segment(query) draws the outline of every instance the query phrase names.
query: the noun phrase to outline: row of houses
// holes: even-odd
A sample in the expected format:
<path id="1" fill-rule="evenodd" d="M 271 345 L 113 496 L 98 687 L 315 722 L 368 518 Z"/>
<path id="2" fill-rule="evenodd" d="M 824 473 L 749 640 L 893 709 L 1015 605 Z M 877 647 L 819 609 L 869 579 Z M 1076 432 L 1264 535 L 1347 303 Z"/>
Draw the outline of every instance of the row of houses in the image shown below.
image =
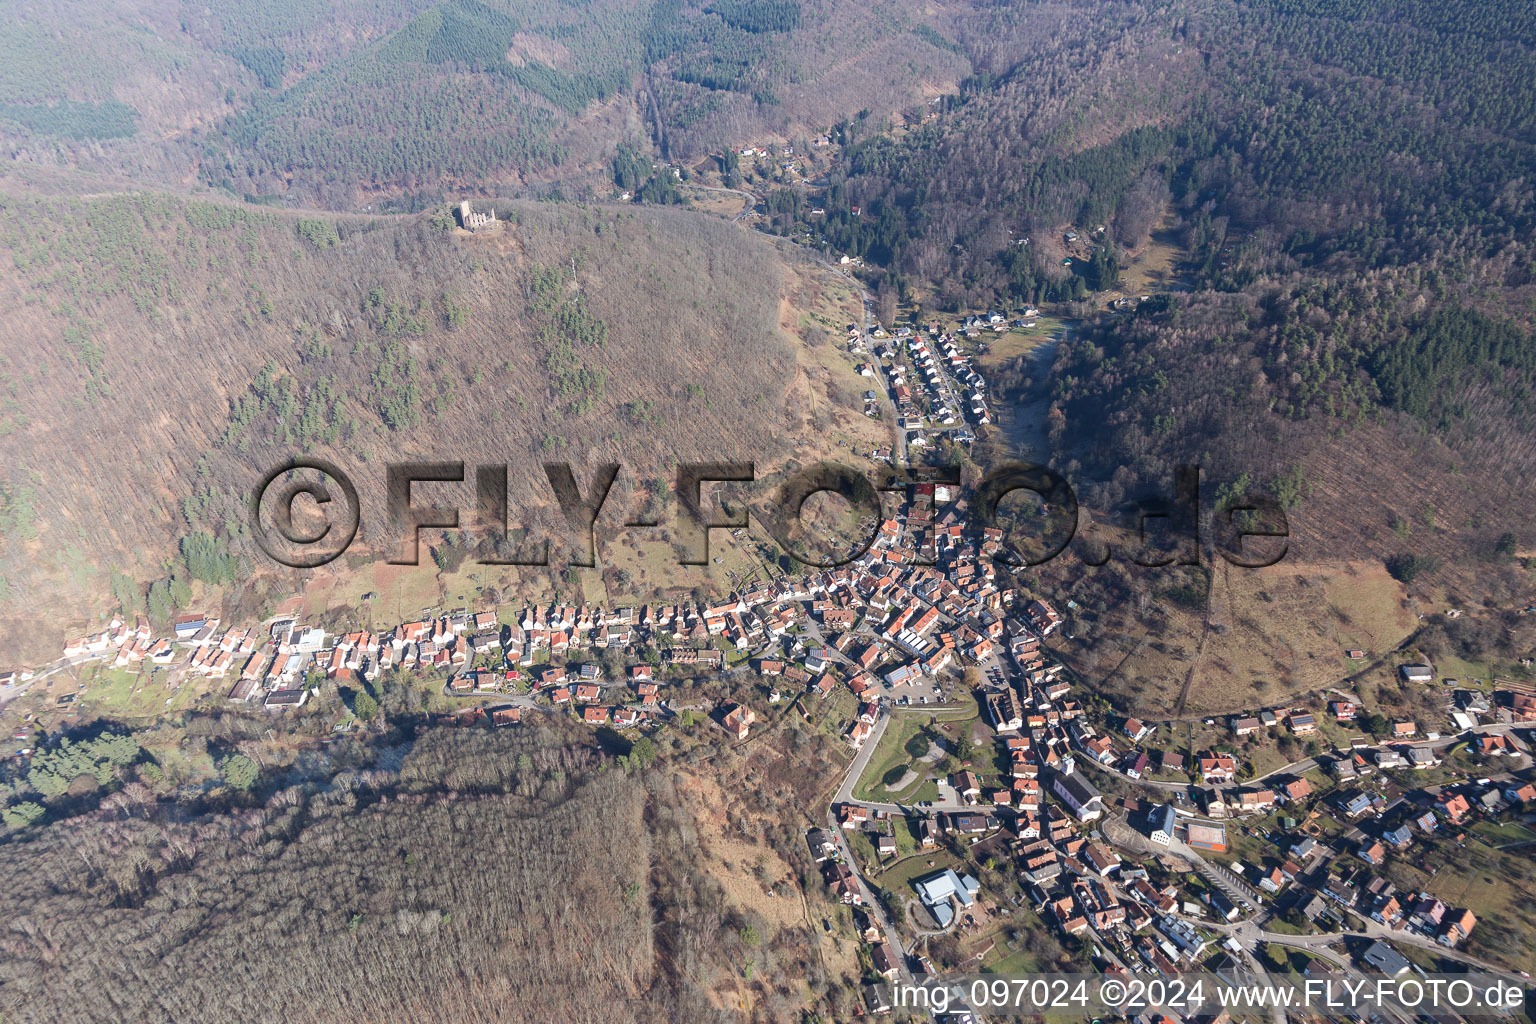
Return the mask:
<path id="1" fill-rule="evenodd" d="M 215 616 L 187 615 L 174 622 L 171 636 L 156 637 L 142 620 L 131 626 L 114 618 L 105 630 L 69 641 L 65 655 L 111 656 L 117 666 L 145 661 L 217 680 L 234 678 L 231 699 L 280 706 L 302 704 L 319 676 L 341 683 L 372 680 L 388 669 L 438 671 L 453 678 L 450 693 L 498 693 L 544 664 L 537 685 L 562 684 L 560 661 L 583 650 L 620 648 L 636 659 L 706 670 L 724 669 L 728 651 L 771 645 L 814 617 L 828 633 L 828 647 L 805 656 L 800 665 L 767 656 L 758 661 L 763 674 L 803 675 L 805 685 L 824 694 L 845 683 L 862 696 L 882 682 L 888 687 L 938 678 L 968 659 L 980 661 L 1008 644 L 1021 658 L 1035 639 L 1003 613 L 1020 595 L 996 577 L 991 558 L 1001 541 L 995 530 L 978 539 L 963 528 L 964 502 L 943 486 L 918 485 L 869 551 L 854 565 L 762 583 L 717 604 L 667 604 L 614 608 L 554 603 L 503 615 L 496 610 L 464 611 L 404 622 L 382 632 L 356 631 L 335 635 L 291 618 L 274 621 L 267 636 L 245 629 L 223 629 Z M 861 620 L 874 624 L 873 635 L 854 633 Z"/>

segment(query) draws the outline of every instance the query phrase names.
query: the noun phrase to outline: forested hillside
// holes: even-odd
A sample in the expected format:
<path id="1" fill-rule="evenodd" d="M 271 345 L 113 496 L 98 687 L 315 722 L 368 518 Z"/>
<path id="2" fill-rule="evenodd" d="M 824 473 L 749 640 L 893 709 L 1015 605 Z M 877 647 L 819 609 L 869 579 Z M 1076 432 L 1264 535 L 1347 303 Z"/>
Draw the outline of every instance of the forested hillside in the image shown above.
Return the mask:
<path id="1" fill-rule="evenodd" d="M 602 165 L 621 142 L 648 141 L 665 160 L 686 161 L 757 136 L 806 133 L 868 106 L 885 114 L 952 87 L 970 68 L 960 49 L 898 2 L 856 5 L 836 0 L 603 0 L 577 5 L 510 0 L 352 0 L 339 4 L 298 0 L 253 3 L 81 6 L 27 5 L 0 53 L 0 132 L 28 162 L 59 162 L 164 182 L 194 180 L 256 198 L 350 210 L 381 199 L 413 210 L 456 188 L 484 196 L 532 182 L 577 178 Z"/>
<path id="2" fill-rule="evenodd" d="M 615 760 L 594 746 L 591 731 L 554 724 L 507 731 L 407 728 L 371 749 L 351 739 L 333 744 L 325 758 L 267 748 L 259 781 L 227 770 L 234 782 L 182 787 L 185 804 L 173 813 L 171 770 L 125 735 L 116 741 L 132 749 L 90 796 L 78 785 L 52 802 L 59 820 L 8 833 L 0 951 L 0 1012 L 14 1022 L 247 1020 L 252 1021 L 481 1021 L 702 1022 L 751 1019 L 724 1009 L 721 994 L 746 991 L 772 1015 L 782 989 L 784 1013 L 845 983 L 835 978 L 824 991 L 806 926 L 775 927 L 730 896 L 711 873 L 692 869 L 710 862 L 702 828 L 672 772 L 647 771 L 653 757 Z M 233 746 L 256 753 L 265 722 L 237 717 L 189 721 L 175 760 L 199 759 L 188 745 L 256 766 Z M 795 829 L 785 826 L 779 839 L 754 848 L 778 864 L 774 845 L 808 869 Z"/>
<path id="3" fill-rule="evenodd" d="M 689 161 L 756 137 L 789 138 L 845 121 L 854 136 L 827 218 L 833 243 L 946 285 L 947 295 L 1049 290 L 1047 265 L 990 266 L 1008 231 L 1119 218 L 1118 243 L 1133 246 L 1164 184 L 1178 201 L 1215 202 L 1224 215 L 1271 225 L 1305 257 L 1322 259 L 1339 247 L 1373 261 L 1421 256 L 1466 231 L 1493 232 L 1529 217 L 1518 189 L 1536 116 L 1525 84 L 1536 71 L 1528 12 L 1515 3 L 1433 5 L 1414 0 L 1336 5 L 1267 0 L 1161 5 L 1072 0 L 1023 5 L 959 4 L 921 15 L 900 4 L 853 5 L 837 0 L 600 0 L 576 7 L 507 0 L 268 1 L 256 4 L 181 4 L 171 11 L 118 6 L 88 16 L 68 5 L 26 5 L 0 56 L 0 126 L 24 160 L 62 161 L 175 181 L 197 178 L 240 194 L 351 209 L 379 199 L 419 206 L 446 190 L 580 179 L 625 143 L 644 142 L 666 161 Z M 895 143 L 862 128 L 943 95 L 947 118 Z M 967 256 L 939 243 L 958 235 Z M 875 213 L 850 224 L 851 205 Z"/>
<path id="4" fill-rule="evenodd" d="M 1332 5 L 1220 4 L 1177 14 L 1124 4 L 1048 38 L 998 32 L 990 59 L 977 55 L 978 70 L 945 105 L 944 117 L 899 139 L 857 126 L 816 225 L 833 248 L 866 257 L 899 275 L 936 286 L 941 302 L 970 305 L 1084 297 L 1085 292 L 1062 267 L 1058 229 L 1111 227 L 1102 239 L 1109 254 L 1142 245 L 1168 203 L 1181 213 L 1196 263 L 1214 283 L 1237 289 L 1251 281 L 1262 259 L 1285 257 L 1305 266 L 1322 266 L 1335 256 L 1368 267 L 1442 258 L 1490 257 L 1528 239 L 1536 212 L 1528 184 L 1536 141 L 1530 11 L 1510 3 L 1507 19 L 1488 18 L 1485 4 L 1466 19 L 1427 18 L 1411 5 L 1363 4 L 1336 13 Z M 804 219 L 809 205 L 789 190 L 773 198 L 781 224 Z M 1016 17 L 1027 25 L 1044 17 L 1030 8 Z M 1234 254 L 1221 251 L 1234 240 L 1248 243 Z"/>
<path id="5" fill-rule="evenodd" d="M 1291 504 L 1313 494 L 1338 500 L 1317 510 L 1314 553 L 1384 555 L 1402 539 L 1380 536 L 1391 513 L 1413 517 L 1445 495 L 1439 533 L 1454 521 L 1460 554 L 1530 525 L 1464 507 L 1470 479 L 1495 487 L 1471 492 L 1521 510 L 1536 428 L 1530 400 L 1536 216 L 1536 48 L 1531 11 L 1524 4 L 1228 3 L 1174 11 L 1119 4 L 1091 22 L 1063 24 L 1050 38 L 1023 29 L 1049 24 L 1046 8 L 998 14 L 987 43 L 962 35 L 978 69 L 934 121 L 898 138 L 855 120 L 825 197 L 783 189 L 768 197 L 776 229 L 825 237 L 825 247 L 870 260 L 889 288 L 924 306 L 958 310 L 1051 303 L 1088 319 L 1058 353 L 1052 422 L 1057 457 L 1092 482 L 1100 507 L 1111 507 L 1145 485 L 1163 486 L 1175 461 L 1204 461 L 1213 486 L 1277 485 Z M 1118 296 L 1119 269 L 1153 234 L 1180 251 L 1177 293 L 1107 316 L 1094 294 Z M 1372 502 L 1352 516 L 1341 505 L 1365 494 Z"/>
<path id="6" fill-rule="evenodd" d="M 591 466 L 610 460 L 627 466 L 611 504 L 617 516 L 629 515 L 639 486 L 670 475 L 674 461 L 746 460 L 765 465 L 830 444 L 819 437 L 851 395 L 817 399 L 797 373 L 794 348 L 779 328 L 787 268 L 773 245 L 709 219 L 664 211 L 593 210 L 544 204 L 499 203 L 500 230 L 471 235 L 456 228 L 446 209 L 408 219 L 348 220 L 302 217 L 146 193 L 88 200 L 9 196 L 0 201 L 0 248 L 13 270 L 0 283 L 12 337 L 28 341 L 4 352 L 0 421 L 0 522 L 6 619 L 21 643 L 53 648 L 67 620 L 38 618 L 42 607 L 76 608 L 122 573 L 129 608 L 158 580 L 151 607 L 166 613 L 165 586 L 187 601 L 187 584 L 250 584 L 252 566 L 271 568 L 249 541 L 247 501 L 262 472 L 302 452 L 331 458 L 356 478 L 367 508 L 382 510 L 384 463 L 410 458 L 508 464 L 513 523 L 554 505 L 542 460 L 573 461 L 584 485 Z M 376 517 L 363 536 L 382 555 L 390 543 Z"/>
<path id="7" fill-rule="evenodd" d="M 1252 675 L 1261 700 L 1309 680 L 1310 664 L 1350 632 L 1348 600 L 1323 608 L 1330 587 L 1359 587 L 1405 608 L 1470 605 L 1500 615 L 1528 604 L 1530 573 L 1515 556 L 1536 539 L 1530 479 L 1536 442 L 1531 353 L 1536 352 L 1536 23 L 1528 4 L 1277 1 L 1164 6 L 1086 4 L 999 9 L 953 28 L 976 70 L 923 126 L 894 134 L 869 117 L 839 126 L 843 147 L 824 194 L 784 187 L 768 194 L 771 228 L 868 262 L 872 287 L 929 313 L 1041 305 L 1070 320 L 1042 394 L 1034 355 L 1022 358 L 997 380 L 1047 423 L 1052 461 L 1079 486 L 1091 523 L 1122 522 L 1133 498 L 1170 491 L 1175 464 L 1201 464 L 1209 503 L 1252 489 L 1277 495 L 1288 512 L 1296 577 L 1232 596 L 1209 572 L 1146 573 L 1112 563 L 1085 576 L 1076 564 L 1044 570 L 1081 605 L 1075 667 L 1131 701 L 1175 681 L 1165 710 L 1177 710 L 1178 680 L 1212 679 L 1227 704 Z M 1169 268 L 1155 285 L 1121 270 L 1154 250 Z"/>
<path id="8" fill-rule="evenodd" d="M 1413 0 L 960 4 L 918 15 L 895 3 L 860 8 L 833 0 L 603 0 L 590 4 L 275 0 L 184 7 L 175 18 L 120 9 L 95 20 L 27 6 L 16 60 L 0 72 L 0 114 L 18 157 L 208 184 L 262 202 L 437 211 L 410 219 L 335 222 L 242 206 L 125 198 L 6 201 L 0 219 L 15 266 L 17 325 L 42 354 L 12 361 L 0 426 L 19 447 L 0 495 L 0 570 L 13 600 L 35 608 L 41 578 L 80 589 L 112 568 L 181 558 L 156 580 L 241 576 L 236 480 L 266 452 L 441 450 L 444 431 L 463 453 L 634 450 L 625 433 L 659 418 L 699 438 L 746 423 L 731 439 L 773 452 L 817 414 L 812 402 L 783 402 L 792 349 L 775 336 L 778 298 L 711 283 L 783 280 L 770 250 L 687 218 L 522 206 L 510 232 L 468 240 L 442 228 L 444 190 L 633 188 L 675 198 L 671 175 L 644 180 L 655 159 L 681 163 L 752 139 L 829 128 L 826 181 L 761 174 L 769 228 L 864 262 L 867 283 L 886 300 L 960 312 L 1041 304 L 1073 320 L 1046 403 L 1055 458 L 1102 513 L 1191 460 L 1223 494 L 1254 484 L 1282 493 L 1317 557 L 1358 556 L 1424 579 L 1442 565 L 1475 580 L 1485 553 L 1528 544 L 1533 312 L 1536 300 L 1536 25 L 1527 4 Z M 1114 306 L 1127 260 L 1155 246 L 1169 256 L 1168 280 Z M 144 474 L 198 485 L 85 493 L 65 520 L 46 514 L 78 481 L 102 474 L 137 485 Z M 85 438 L 120 458 L 102 468 L 75 456 Z M 234 562 L 204 557 L 224 537 L 236 541 Z"/>

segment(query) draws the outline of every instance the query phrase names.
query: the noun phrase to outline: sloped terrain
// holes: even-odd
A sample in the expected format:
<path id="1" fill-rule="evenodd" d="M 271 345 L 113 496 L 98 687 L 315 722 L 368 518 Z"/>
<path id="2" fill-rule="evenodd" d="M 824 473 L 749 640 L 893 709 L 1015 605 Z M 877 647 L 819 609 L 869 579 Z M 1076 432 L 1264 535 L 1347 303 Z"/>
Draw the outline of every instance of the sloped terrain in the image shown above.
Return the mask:
<path id="1" fill-rule="evenodd" d="M 17 12 L 18 30 L 0 49 L 11 60 L 0 76 L 0 132 L 26 161 L 84 166 L 164 182 L 199 179 L 242 195 L 348 210 L 382 199 L 412 207 L 453 187 L 481 194 L 599 169 L 621 143 L 649 139 L 666 160 L 690 160 L 749 139 L 811 134 L 866 107 L 884 115 L 952 89 L 971 69 L 959 47 L 901 4 L 854 5 L 837 0 L 735 0 L 713 3 L 676 0 L 605 0 L 580 6 L 512 0 L 358 0 L 337 5 L 294 0 L 207 4 L 27 5 Z"/>
<path id="2" fill-rule="evenodd" d="M 617 771 L 598 774 L 591 752 L 541 735 L 435 730 L 408 743 L 389 766 L 342 773 L 321 791 L 298 785 L 274 793 L 265 803 L 168 822 L 139 785 L 118 814 L 82 817 L 13 841 L 6 850 L 15 875 L 7 888 L 0 1002 L 9 1021 L 97 1020 L 416 1021 L 568 1020 L 640 1022 L 716 1019 L 700 983 L 715 966 L 691 944 L 695 924 L 660 937 L 654 920 L 719 898 L 684 886 L 667 862 L 689 858 L 692 844 L 663 807 L 656 823 L 648 819 L 646 785 Z M 696 977 L 675 968 L 686 957 Z"/>
<path id="3" fill-rule="evenodd" d="M 592 466 L 613 460 L 629 467 L 609 503 L 623 513 L 679 461 L 776 461 L 821 450 L 827 418 L 852 392 L 819 398 L 817 416 L 786 396 L 809 394 L 779 322 L 786 271 L 775 248 L 718 222 L 677 213 L 499 203 L 500 229 L 470 235 L 438 215 L 382 222 L 299 217 L 146 193 L 82 200 L 6 197 L 0 223 L 13 272 L 3 282 L 13 344 L 3 354 L 3 577 L 15 634 L 51 644 L 65 624 L 26 611 L 102 593 L 110 569 L 147 585 L 193 533 L 218 539 L 221 583 L 269 567 L 249 543 L 246 502 L 262 472 L 302 452 L 330 458 L 356 479 L 366 511 L 363 539 L 382 555 L 383 465 L 408 457 L 508 464 L 512 514 L 554 504 L 542 461 L 571 461 L 584 487 Z M 471 481 L 460 498 L 467 524 L 475 506 Z"/>

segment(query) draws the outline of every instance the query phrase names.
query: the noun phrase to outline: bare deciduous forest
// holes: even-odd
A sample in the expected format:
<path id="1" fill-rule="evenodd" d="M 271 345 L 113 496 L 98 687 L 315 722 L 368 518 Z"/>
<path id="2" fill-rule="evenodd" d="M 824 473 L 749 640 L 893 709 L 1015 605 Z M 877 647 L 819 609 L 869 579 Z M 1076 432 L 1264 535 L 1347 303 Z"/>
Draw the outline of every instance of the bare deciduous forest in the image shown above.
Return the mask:
<path id="1" fill-rule="evenodd" d="M 407 459 L 508 465 L 510 521 L 560 533 L 544 462 L 625 466 L 606 513 L 664 513 L 678 462 L 756 462 L 759 478 L 888 439 L 883 399 L 862 414 L 860 380 L 844 334 L 866 288 L 885 326 L 990 313 L 1008 348 L 974 387 L 1001 414 L 1014 401 L 1040 413 L 1041 452 L 1079 489 L 1081 534 L 1069 555 L 1018 577 L 1069 614 L 1050 642 L 1090 711 L 1184 722 L 1369 682 L 1373 716 L 1444 722 L 1445 694 L 1393 678 L 1397 652 L 1529 679 L 1536 514 L 1536 7 L 1516 0 L 1051 0 L 914 7 L 895 0 L 216 0 L 96 4 L 22 3 L 0 43 L 0 301 L 9 335 L 0 353 L 0 663 L 41 664 L 105 611 L 146 612 L 159 630 L 180 611 L 205 610 L 248 626 L 295 592 L 333 587 L 311 610 L 325 629 L 358 629 L 369 569 L 398 541 L 383 524 L 386 463 Z M 429 712 L 459 698 L 397 666 L 362 693 L 313 679 L 315 698 L 280 720 L 223 707 L 220 693 L 173 715 L 154 670 L 117 683 L 84 671 L 48 713 L 76 720 L 1 766 L 7 871 L 0 899 L 0 1016 L 29 1024 L 92 1020 L 756 1022 L 847 1020 L 874 962 L 805 845 L 847 763 L 851 695 L 802 703 L 744 671 L 667 682 L 680 710 L 626 736 L 533 706 L 517 729 L 451 728 Z M 1251 573 L 1211 563 L 1151 569 L 1129 563 L 1139 503 L 1190 462 L 1204 467 L 1208 509 L 1262 491 L 1289 516 L 1289 562 Z M 364 511 L 360 544 L 327 581 L 271 568 L 252 539 L 247 500 L 261 474 L 297 454 L 329 458 L 357 481 Z M 775 706 L 740 743 L 694 713 L 771 689 Z M 1080 966 L 1088 950 L 1008 929 L 1011 964 Z M 1011 456 L 1003 417 L 977 426 L 970 471 Z M 136 730 L 68 702 L 130 686 Z M 633 542 L 608 577 L 640 597 L 654 553 Z M 921 941 L 942 969 L 964 966 L 959 928 Z M 458 575 L 473 541 L 431 551 L 442 577 Z M 989 897 L 1014 881 L 990 858 L 976 870 Z M 499 583 L 452 593 L 507 612 Z M 626 657 L 610 646 L 600 660 L 619 679 Z M 475 505 L 470 481 L 454 492 L 465 520 Z M 853 528 L 825 509 L 813 531 Z M 968 460 L 949 439 L 933 458 Z"/>
<path id="2" fill-rule="evenodd" d="M 863 107 L 887 113 L 924 101 L 934 87 L 950 88 L 970 71 L 960 48 L 900 3 L 853 4 L 824 0 L 733 3 L 603 1 L 579 6 L 511 0 L 387 0 L 371 3 L 274 0 L 254 5 L 236 3 L 33 7 L 0 50 L 0 134 L 15 141 L 19 158 L 163 180 L 199 179 L 237 195 L 346 210 L 379 200 L 416 210 L 455 187 L 488 197 L 501 189 L 544 182 L 599 165 L 625 140 L 649 136 L 667 161 L 695 160 L 732 142 L 766 133 L 805 134 Z"/>
<path id="3" fill-rule="evenodd" d="M 317 219 L 147 193 L 83 200 L 10 196 L 0 214 L 6 248 L 18 271 L 3 282 L 12 331 L 35 342 L 4 354 L 0 561 L 12 638 L 53 646 L 64 623 L 41 623 L 35 611 L 68 593 L 101 592 L 109 569 L 149 586 L 195 534 L 228 542 L 226 563 L 189 571 L 213 584 L 248 578 L 253 557 L 246 504 L 260 473 L 298 453 L 323 454 L 355 477 L 370 515 L 362 539 L 383 551 L 384 465 L 398 459 L 443 459 L 508 464 L 513 524 L 554 505 L 543 461 L 571 461 L 584 484 L 592 466 L 613 460 L 629 469 L 615 507 L 639 501 L 633 487 L 671 477 L 676 462 L 738 460 L 767 464 L 798 452 L 817 421 L 788 397 L 796 383 L 794 350 L 779 325 L 785 266 L 775 248 L 714 220 L 661 210 L 626 211 L 501 202 L 499 230 L 472 235 L 453 228 L 446 211 L 405 220 Z"/>
<path id="4" fill-rule="evenodd" d="M 4 996 L 9 1020 L 98 1020 L 107 1006 L 113 1019 L 529 1020 L 557 1012 L 562 1020 L 710 1020 L 688 972 L 659 978 L 655 917 L 662 902 L 690 901 L 689 893 L 653 890 L 653 841 L 671 858 L 690 855 L 675 827 L 658 839 L 647 821 L 645 784 L 616 771 L 594 775 L 590 754 L 541 744 L 535 736 L 433 730 L 394 754 L 399 769 L 363 771 L 281 790 L 259 807 L 183 822 L 153 822 L 131 811 L 40 833 L 9 848 L 13 882 L 8 888 Z M 697 960 L 702 955 L 673 936 L 667 955 Z"/>
<path id="5" fill-rule="evenodd" d="M 749 1019 L 782 1020 L 821 1000 L 846 1001 L 854 978 L 829 974 L 814 952 L 799 890 L 815 877 L 796 824 L 841 762 L 832 740 L 794 721 L 784 725 L 781 743 L 741 751 L 707 746 L 670 731 L 628 746 L 633 756 L 615 759 L 589 729 L 563 719 L 513 730 L 426 728 L 404 713 L 370 746 L 347 738 L 322 748 L 283 737 L 269 744 L 258 716 L 200 717 L 181 730 L 101 731 L 70 749 L 106 755 L 96 786 L 45 787 L 52 825 L 10 833 L 0 949 L 0 1009 L 13 1021 L 230 1019 L 335 1021 L 418 1020 L 723 1021 L 725 1003 L 750 1005 Z M 209 779 L 177 766 L 204 745 L 227 767 Z M 258 770 L 245 777 L 227 769 L 238 748 Z M 714 763 L 692 770 L 676 753 L 685 749 Z M 296 723 L 303 732 L 325 731 L 323 717 Z M 62 753 L 39 761 L 72 773 Z"/>

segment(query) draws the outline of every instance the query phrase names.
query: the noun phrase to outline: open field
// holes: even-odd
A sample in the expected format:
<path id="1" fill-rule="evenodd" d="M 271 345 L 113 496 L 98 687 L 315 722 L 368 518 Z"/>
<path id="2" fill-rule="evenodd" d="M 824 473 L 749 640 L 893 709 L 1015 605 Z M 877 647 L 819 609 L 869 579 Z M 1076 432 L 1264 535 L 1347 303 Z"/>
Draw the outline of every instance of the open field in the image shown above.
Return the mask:
<path id="1" fill-rule="evenodd" d="M 439 606 L 443 601 L 437 571 L 423 545 L 422 564 L 417 566 L 394 566 L 380 560 L 351 572 L 333 572 L 317 571 L 303 594 L 302 614 L 314 617 L 332 609 L 359 609 L 379 625 L 408 620 L 426 608 Z M 363 601 L 363 594 L 376 595 L 369 601 Z"/>
<path id="2" fill-rule="evenodd" d="M 1212 631 L 1192 686 L 1186 711 L 1205 713 L 1232 709 L 1234 702 L 1270 705 L 1291 695 L 1336 684 L 1346 672 L 1343 651 L 1357 645 L 1376 657 L 1393 649 L 1413 630 L 1415 618 L 1402 607 L 1403 588 L 1377 565 L 1291 565 L 1283 562 L 1269 569 L 1245 570 L 1224 565 L 1217 573 L 1212 605 Z"/>
<path id="3" fill-rule="evenodd" d="M 1042 345 L 1058 338 L 1063 328 L 1063 321 L 1055 317 L 1041 317 L 1033 327 L 1013 329 L 1000 335 L 993 335 L 985 338 L 985 351 L 977 356 L 976 363 L 984 372 L 995 369 L 1023 355 L 1033 352 Z"/>
<path id="4" fill-rule="evenodd" d="M 981 972 L 1003 975 L 1028 974 L 1036 972 L 1039 968 L 1039 961 L 1026 950 L 1022 948 L 1015 952 L 1009 950 L 1000 934 L 997 944 L 980 965 Z"/>
<path id="5" fill-rule="evenodd" d="M 1424 889 L 1452 906 L 1469 908 L 1479 921 L 1466 949 L 1470 953 L 1526 971 L 1536 971 L 1536 882 L 1536 866 L 1525 849 L 1500 850 L 1473 843 L 1459 849 L 1442 840 L 1427 857 L 1398 869 L 1418 882 Z M 1434 873 L 1426 875 L 1424 867 L 1431 867 Z"/>
<path id="6" fill-rule="evenodd" d="M 1169 227 L 1167 217 L 1146 243 L 1122 269 L 1119 292 L 1131 296 L 1159 291 L 1180 290 L 1187 288 L 1187 284 L 1177 276 L 1177 264 L 1187 256 L 1179 242 L 1176 231 Z"/>
<path id="7" fill-rule="evenodd" d="M 166 687 L 163 672 L 149 668 L 140 669 L 112 668 L 91 662 L 78 670 L 79 688 L 76 703 L 70 710 L 125 720 L 147 720 L 188 708 L 201 697 L 232 686 L 233 682 L 212 682 L 198 677 L 184 678 L 173 690 Z M 55 686 L 43 692 L 52 694 L 69 692 L 73 687 L 65 673 L 51 678 Z"/>
<path id="8" fill-rule="evenodd" d="M 752 205 L 749 200 L 738 194 L 697 187 L 685 183 L 680 186 L 680 190 L 687 200 L 690 207 L 700 212 L 733 219 Z"/>
<path id="9" fill-rule="evenodd" d="M 1367 663 L 1350 664 L 1343 652 L 1358 645 L 1372 660 L 1392 652 L 1415 628 L 1416 617 L 1404 607 L 1403 589 L 1381 566 L 1368 563 L 1307 564 L 1285 561 L 1265 569 L 1240 569 L 1221 562 L 1214 569 L 1206 609 L 1170 600 L 1161 601 L 1155 624 L 1138 623 L 1111 641 L 1100 643 L 1096 671 L 1107 691 L 1135 695 L 1135 712 L 1149 718 L 1219 715 L 1254 708 L 1281 705 L 1296 696 L 1338 686 Z M 1083 644 L 1061 644 L 1068 661 L 1082 663 Z M 1390 668 L 1375 673 L 1386 680 Z"/>
<path id="10" fill-rule="evenodd" d="M 1512 822 L 1480 822 L 1470 829 L 1475 834 L 1487 840 L 1492 845 L 1499 848 L 1518 847 L 1536 842 L 1536 833 L 1527 826 Z"/>

